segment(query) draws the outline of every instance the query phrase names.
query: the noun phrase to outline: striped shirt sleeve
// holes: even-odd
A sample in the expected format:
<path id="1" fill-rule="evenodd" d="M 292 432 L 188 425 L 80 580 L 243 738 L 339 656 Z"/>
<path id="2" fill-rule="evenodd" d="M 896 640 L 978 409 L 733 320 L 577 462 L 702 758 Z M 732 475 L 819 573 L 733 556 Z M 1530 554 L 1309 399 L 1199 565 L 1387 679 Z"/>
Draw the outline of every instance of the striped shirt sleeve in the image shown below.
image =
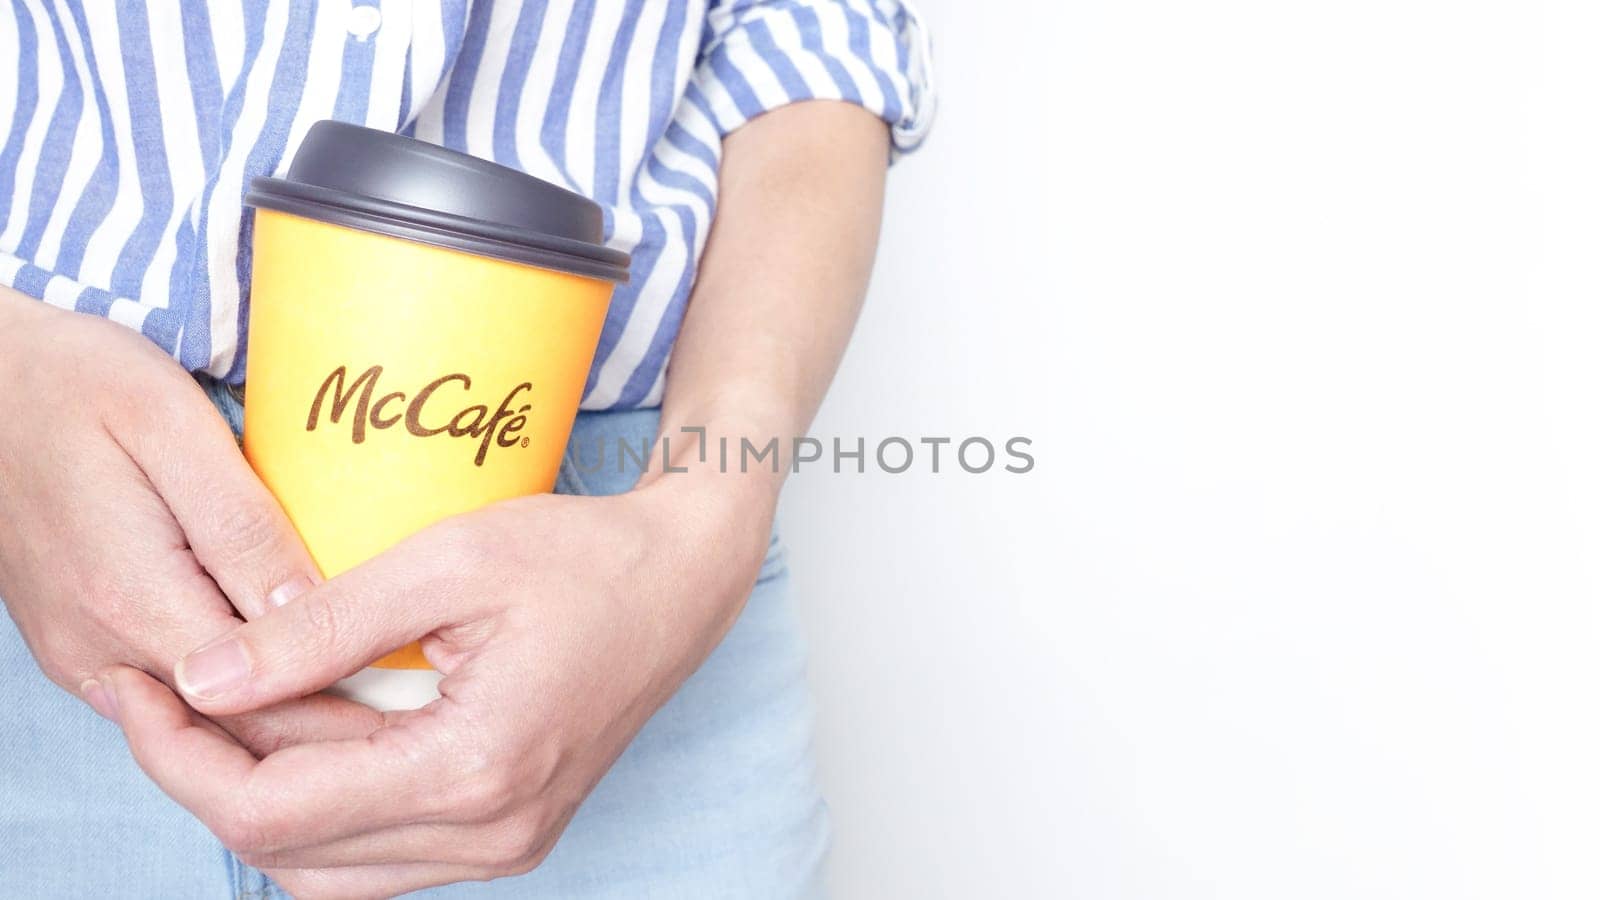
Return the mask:
<path id="1" fill-rule="evenodd" d="M 760 114 L 801 100 L 826 99 L 855 103 L 879 116 L 890 126 L 895 156 L 917 149 L 929 132 L 936 106 L 928 35 L 913 7 L 902 0 L 712 0 L 700 55 L 690 86 L 690 96 L 703 107 L 724 136 Z"/>

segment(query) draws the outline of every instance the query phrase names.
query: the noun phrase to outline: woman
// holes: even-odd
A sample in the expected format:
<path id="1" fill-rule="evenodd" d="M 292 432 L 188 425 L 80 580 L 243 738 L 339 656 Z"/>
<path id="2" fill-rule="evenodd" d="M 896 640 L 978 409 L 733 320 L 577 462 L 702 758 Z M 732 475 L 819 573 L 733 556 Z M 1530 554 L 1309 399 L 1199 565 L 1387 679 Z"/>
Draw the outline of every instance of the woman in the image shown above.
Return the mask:
<path id="1" fill-rule="evenodd" d="M 869 275 L 888 156 L 919 144 L 933 108 L 914 16 L 894 0 L 561 3 L 449 0 L 90 6 L 69 0 L 21 0 L 0 12 L 0 60 L 16 60 L 16 79 L 0 79 L 0 589 L 11 621 L 0 633 L 0 666 L 11 702 L 0 715 L 0 896 L 383 896 L 436 886 L 441 896 L 773 897 L 816 893 L 827 825 L 808 759 L 808 708 L 781 552 L 769 531 L 782 476 L 760 466 L 738 475 L 699 465 L 697 441 L 801 435 L 809 424 L 844 347 Z M 604 204 L 611 244 L 634 254 L 633 282 L 615 295 L 572 445 L 669 435 L 681 473 L 564 470 L 561 495 L 526 499 L 442 524 L 326 584 L 237 449 L 250 252 L 241 192 L 252 176 L 281 170 L 306 127 L 327 117 L 405 132 L 562 183 Z M 425 619 L 446 672 L 447 699 L 420 716 L 394 720 L 316 691 L 405 639 L 396 629 Z"/>

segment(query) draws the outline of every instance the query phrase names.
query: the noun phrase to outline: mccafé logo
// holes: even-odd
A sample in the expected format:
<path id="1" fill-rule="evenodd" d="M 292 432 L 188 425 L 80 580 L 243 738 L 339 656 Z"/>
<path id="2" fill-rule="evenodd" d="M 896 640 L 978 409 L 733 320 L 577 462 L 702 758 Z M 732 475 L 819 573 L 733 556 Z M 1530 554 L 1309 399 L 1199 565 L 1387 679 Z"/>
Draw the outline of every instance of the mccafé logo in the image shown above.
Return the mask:
<path id="1" fill-rule="evenodd" d="M 528 445 L 528 438 L 518 436 L 526 424 L 531 404 L 515 405 L 518 397 L 533 386 L 526 382 L 516 385 L 492 413 L 485 404 L 458 405 L 466 399 L 460 395 L 472 389 L 471 377 L 460 373 L 446 374 L 424 385 L 409 397 L 402 391 L 376 394 L 383 368 L 375 365 L 349 381 L 346 366 L 338 367 L 324 380 L 311 404 L 306 429 L 314 432 L 321 423 L 325 402 L 329 424 L 338 424 L 354 400 L 354 409 L 350 422 L 352 443 L 363 444 L 369 427 L 378 430 L 389 429 L 403 422 L 408 433 L 423 438 L 444 435 L 456 438 L 471 437 L 479 440 L 474 464 L 481 467 L 492 444 L 504 448 Z M 459 388 L 445 388 L 458 382 Z"/>

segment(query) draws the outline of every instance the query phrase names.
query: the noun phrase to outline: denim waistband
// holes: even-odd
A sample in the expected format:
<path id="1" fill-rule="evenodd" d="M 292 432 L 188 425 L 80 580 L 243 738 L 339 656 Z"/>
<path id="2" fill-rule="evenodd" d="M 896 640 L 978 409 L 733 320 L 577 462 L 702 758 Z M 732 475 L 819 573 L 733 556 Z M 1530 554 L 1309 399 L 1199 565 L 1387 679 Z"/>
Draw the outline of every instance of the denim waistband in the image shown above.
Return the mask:
<path id="1" fill-rule="evenodd" d="M 232 430 L 237 440 L 242 436 L 243 426 L 243 389 L 226 383 L 200 372 L 194 376 L 213 404 Z"/>

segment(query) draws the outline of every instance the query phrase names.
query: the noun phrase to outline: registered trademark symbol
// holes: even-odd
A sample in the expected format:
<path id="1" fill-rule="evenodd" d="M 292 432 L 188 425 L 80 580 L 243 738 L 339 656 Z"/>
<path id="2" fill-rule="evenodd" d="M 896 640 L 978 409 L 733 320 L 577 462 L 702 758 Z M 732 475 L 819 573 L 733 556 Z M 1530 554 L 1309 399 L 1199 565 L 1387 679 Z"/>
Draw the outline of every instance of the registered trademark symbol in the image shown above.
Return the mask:
<path id="1" fill-rule="evenodd" d="M 519 445 L 523 448 L 527 448 L 530 443 L 529 437 L 522 437 Z"/>

